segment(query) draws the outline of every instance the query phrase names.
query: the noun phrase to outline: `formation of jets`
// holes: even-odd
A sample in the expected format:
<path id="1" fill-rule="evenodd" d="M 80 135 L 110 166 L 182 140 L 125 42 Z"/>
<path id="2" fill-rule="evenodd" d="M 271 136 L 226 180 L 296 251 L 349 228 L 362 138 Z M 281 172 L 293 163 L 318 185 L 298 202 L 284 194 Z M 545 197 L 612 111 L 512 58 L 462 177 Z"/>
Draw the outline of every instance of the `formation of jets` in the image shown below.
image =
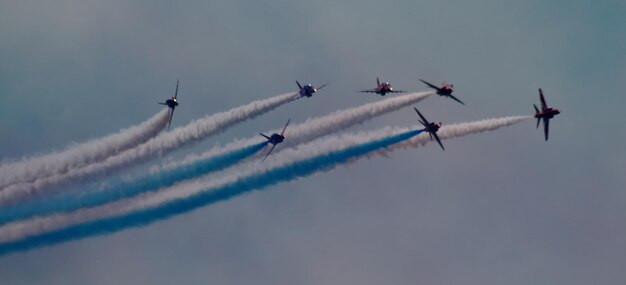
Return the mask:
<path id="1" fill-rule="evenodd" d="M 539 94 L 541 105 L 541 110 L 534 103 L 535 113 L 534 117 L 537 119 L 537 129 L 542 119 L 543 119 L 544 132 L 545 140 L 548 141 L 549 129 L 549 120 L 560 113 L 559 109 L 548 107 L 543 92 L 539 87 Z M 446 150 L 436 132 L 443 126 L 441 122 L 436 123 L 430 122 L 415 108 L 414 109 L 420 118 L 418 120 L 424 127 L 423 131 L 428 133 L 431 140 L 435 139 L 442 149 Z M 435 90 L 435 93 L 443 97 L 448 97 L 464 105 L 464 103 L 453 95 L 454 89 L 453 85 L 445 82 L 438 86 L 421 79 L 419 80 Z M 276 146 L 284 141 L 286 129 L 290 122 L 290 118 L 282 129 L 280 133 L 274 133 L 270 136 L 260 133 L 267 141 L 271 146 L 267 152 L 263 159 L 264 160 L 270 155 Z M 389 93 L 403 93 L 407 91 L 394 90 L 392 86 L 389 82 L 381 82 L 377 76 L 376 81 L 376 88 L 358 91 L 366 93 L 374 93 L 383 96 Z M 328 83 L 316 88 L 311 84 L 301 85 L 296 79 L 296 83 L 299 89 L 298 93 L 300 97 L 311 97 L 319 90 L 328 85 Z M 174 96 L 164 102 L 159 104 L 168 106 L 170 109 L 170 113 L 168 125 L 169 130 L 175 108 L 179 105 L 177 98 L 179 86 L 179 79 L 177 82 Z"/>

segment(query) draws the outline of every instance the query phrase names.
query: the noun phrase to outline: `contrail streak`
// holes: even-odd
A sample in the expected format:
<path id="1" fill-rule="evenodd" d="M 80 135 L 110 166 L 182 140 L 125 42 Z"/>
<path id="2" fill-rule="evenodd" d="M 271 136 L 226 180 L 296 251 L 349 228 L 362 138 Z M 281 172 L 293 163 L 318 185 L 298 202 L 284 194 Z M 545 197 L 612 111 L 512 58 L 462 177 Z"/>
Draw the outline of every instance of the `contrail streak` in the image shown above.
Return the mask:
<path id="1" fill-rule="evenodd" d="M 334 112 L 326 116 L 309 119 L 304 123 L 293 126 L 288 132 L 290 137 L 281 145 L 280 149 L 318 138 L 329 133 L 344 129 L 372 118 L 418 102 L 433 94 L 432 92 L 422 92 L 395 97 L 381 101 Z M 31 216 L 39 216 L 55 212 L 66 212 L 82 207 L 90 207 L 120 199 L 151 190 L 157 190 L 147 188 L 148 184 L 135 183 L 127 187 L 134 190 L 115 190 L 114 193 L 124 193 L 124 195 L 107 193 L 111 189 L 101 190 L 96 193 L 86 192 L 78 196 L 73 193 L 45 199 L 28 201 L 9 207 L 0 213 L 0 225 L 18 219 L 22 219 Z M 155 176 L 159 177 L 164 173 L 169 177 L 168 173 L 180 173 L 181 169 L 185 170 L 194 169 L 199 165 L 210 163 L 223 157 L 232 157 L 234 153 L 240 153 L 243 149 L 245 154 L 250 145 L 257 145 L 259 138 L 255 137 L 247 140 L 240 140 L 223 147 L 217 147 L 201 156 L 196 156 L 191 159 L 186 159 L 186 163 L 179 163 L 174 167 L 169 167 L 145 178 L 146 181 Z M 140 188 L 136 185 L 144 185 Z M 116 186 L 115 189 L 123 189 Z M 96 200 L 92 197 L 100 197 Z M 221 167 L 226 168 L 226 164 Z M 162 185 L 162 187 L 171 185 Z M 157 185 L 153 183 L 149 185 Z"/>
<path id="2" fill-rule="evenodd" d="M 57 185 L 72 182 L 90 177 L 101 175 L 141 162 L 158 155 L 175 150 L 180 147 L 189 145 L 197 141 L 221 132 L 236 124 L 261 115 L 298 98 L 293 92 L 257 101 L 224 112 L 218 113 L 193 121 L 185 127 L 176 128 L 170 132 L 156 137 L 136 147 L 122 152 L 101 162 L 89 164 L 84 167 L 72 170 L 65 173 L 36 180 L 32 183 L 10 185 L 0 193 L 0 206 L 13 204 L 36 195 L 40 195 L 58 190 Z"/>
<path id="3" fill-rule="evenodd" d="M 23 159 L 19 161 L 6 163 L 0 166 L 0 191 L 6 187 L 18 183 L 29 183 L 42 178 L 65 173 L 73 169 L 81 167 L 91 163 L 97 162 L 143 143 L 154 137 L 167 126 L 169 115 L 168 109 L 164 109 L 142 124 L 121 130 L 117 133 L 83 143 L 70 146 L 65 150 L 40 156 Z"/>
<path id="4" fill-rule="evenodd" d="M 86 191 L 80 194 L 72 193 L 63 193 L 43 199 L 32 200 L 3 209 L 0 213 L 0 226 L 15 220 L 61 212 L 70 212 L 82 208 L 93 207 L 114 201 L 131 197 L 143 193 L 174 185 L 177 182 L 199 177 L 231 166 L 253 155 L 261 150 L 267 145 L 267 142 L 258 143 L 191 163 L 174 169 L 164 170 L 137 178 L 130 181 L 117 183 L 96 191 Z"/>
<path id="5" fill-rule="evenodd" d="M 39 235 L 30 237 L 20 241 L 4 243 L 0 243 L 0 254 L 6 254 L 13 251 L 22 250 L 38 246 L 54 244 L 60 242 L 82 238 L 94 235 L 111 233 L 125 228 L 144 225 L 192 210 L 205 205 L 227 199 L 240 194 L 309 175 L 325 169 L 354 157 L 391 145 L 419 134 L 421 130 L 405 132 L 353 145 L 303 159 L 298 159 L 289 163 L 274 163 L 273 167 L 247 175 L 228 180 L 224 183 L 198 192 L 186 198 L 170 200 L 157 206 L 129 212 L 121 216 L 99 219 L 82 224 L 75 225 Z M 304 157 L 301 154 L 296 156 Z"/>
<path id="6" fill-rule="evenodd" d="M 471 123 L 465 123 L 443 126 L 437 133 L 441 140 L 461 137 L 470 134 L 475 134 L 495 130 L 499 128 L 505 127 L 531 119 L 534 116 L 509 116 L 511 117 L 495 118 L 482 120 Z M 379 150 L 379 154 L 384 155 L 388 152 L 400 149 L 415 148 L 422 146 L 431 141 L 427 133 L 423 134 L 402 142 L 394 145 L 386 149 Z"/>
<path id="7" fill-rule="evenodd" d="M 419 146 L 431 141 L 427 135 L 415 136 L 421 131 L 409 131 L 405 128 L 399 129 L 386 128 L 370 133 L 350 136 L 344 135 L 317 141 L 299 147 L 298 151 L 291 149 L 275 157 L 263 168 L 239 172 L 215 181 L 190 183 L 178 185 L 151 196 L 134 198 L 129 201 L 122 201 L 94 208 L 80 210 L 72 213 L 56 215 L 6 225 L 0 229 L 0 255 L 92 236 L 107 234 L 131 227 L 141 226 L 236 196 L 282 182 L 304 177 L 317 172 L 331 169 L 359 157 L 365 157 L 382 149 L 392 151 L 396 149 Z M 454 138 L 470 134 L 493 130 L 527 120 L 531 116 L 517 116 L 444 126 L 437 132 L 442 139 Z"/>

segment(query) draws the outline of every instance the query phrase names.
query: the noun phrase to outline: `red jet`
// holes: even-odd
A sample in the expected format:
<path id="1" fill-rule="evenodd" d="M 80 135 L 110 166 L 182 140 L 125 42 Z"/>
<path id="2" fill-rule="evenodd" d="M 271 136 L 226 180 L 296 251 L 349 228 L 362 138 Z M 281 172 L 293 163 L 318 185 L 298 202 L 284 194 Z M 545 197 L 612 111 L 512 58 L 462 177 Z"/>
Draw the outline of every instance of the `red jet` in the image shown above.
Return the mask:
<path id="1" fill-rule="evenodd" d="M 445 82 L 442 83 L 441 87 L 438 87 L 432 84 L 421 79 L 419 80 L 421 81 L 430 87 L 436 90 L 436 94 L 440 95 L 441 96 L 448 97 L 464 105 L 465 105 L 463 102 L 454 96 L 452 94 L 454 90 L 454 86 Z"/>
<path id="2" fill-rule="evenodd" d="M 428 132 L 431 140 L 434 138 L 432 137 L 434 137 L 442 149 L 443 150 L 445 151 L 445 149 L 441 142 L 439 136 L 438 138 L 437 132 L 442 125 L 442 123 L 441 122 L 437 123 L 432 122 L 428 122 L 428 120 L 424 118 L 424 117 L 414 106 L 414 109 L 417 113 L 420 116 L 421 120 L 417 120 L 425 127 L 423 131 L 424 131 Z"/>
<path id="3" fill-rule="evenodd" d="M 536 112 L 534 116 L 537 120 L 537 124 L 536 126 L 538 129 L 541 119 L 543 119 L 544 125 L 544 130 L 545 140 L 548 141 L 549 127 L 549 120 L 553 118 L 556 115 L 560 114 L 560 110 L 555 108 L 551 108 L 547 106 L 543 93 L 541 88 L 539 88 L 539 95 L 541 103 L 541 112 L 535 104 L 533 104 Z"/>
<path id="4" fill-rule="evenodd" d="M 302 86 L 296 79 L 296 82 L 299 88 L 298 95 L 299 93 L 300 97 L 312 97 L 313 94 L 327 85 L 329 84 L 327 83 L 318 88 L 315 88 L 312 84 L 308 84 L 304 86 Z"/>
<path id="5" fill-rule="evenodd" d="M 371 89 L 359 91 L 359 92 L 380 94 L 378 95 L 384 96 L 388 93 L 402 93 L 406 92 L 404 91 L 393 90 L 393 88 L 389 82 L 385 82 L 381 83 L 379 79 L 380 78 L 376 78 L 377 83 L 377 87 L 375 89 Z"/>
<path id="6" fill-rule="evenodd" d="M 286 124 L 283 128 L 280 134 L 276 133 L 275 133 L 270 136 L 264 135 L 266 134 L 261 133 L 259 134 L 266 138 L 269 144 L 272 144 L 272 146 L 264 158 L 263 161 L 268 157 L 276 146 L 278 144 L 283 142 L 285 138 L 284 134 L 286 129 L 290 122 L 289 118 Z"/>
<path id="7" fill-rule="evenodd" d="M 165 105 L 169 107 L 170 109 L 170 116 L 168 124 L 168 130 L 169 130 L 173 116 L 174 111 L 175 109 L 179 104 L 177 100 L 177 95 L 179 84 L 179 80 L 177 80 L 176 90 L 175 91 L 175 95 L 169 99 L 164 103 L 160 102 L 157 104 Z"/>

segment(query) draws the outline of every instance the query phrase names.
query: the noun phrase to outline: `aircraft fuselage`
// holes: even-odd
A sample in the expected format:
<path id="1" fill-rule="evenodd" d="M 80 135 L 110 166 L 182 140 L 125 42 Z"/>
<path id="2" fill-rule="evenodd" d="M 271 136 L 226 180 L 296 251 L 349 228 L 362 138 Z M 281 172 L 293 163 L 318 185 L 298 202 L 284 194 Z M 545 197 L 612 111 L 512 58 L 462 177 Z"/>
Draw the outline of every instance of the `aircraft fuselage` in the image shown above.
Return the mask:
<path id="1" fill-rule="evenodd" d="M 441 122 L 439 123 L 430 122 L 425 128 L 425 132 L 426 131 L 430 133 L 436 133 L 438 131 L 442 124 Z"/>
<path id="2" fill-rule="evenodd" d="M 165 105 L 166 105 L 170 108 L 174 109 L 175 107 L 179 105 L 179 104 L 175 98 L 171 98 L 171 99 L 166 100 Z"/>
<path id="3" fill-rule="evenodd" d="M 317 90 L 310 84 L 303 86 L 302 88 L 299 92 L 301 97 L 312 97 L 313 93 L 315 93 Z"/>
<path id="4" fill-rule="evenodd" d="M 453 93 L 453 89 L 444 87 L 437 90 L 436 94 L 443 96 L 448 96 L 452 94 Z"/>
<path id="5" fill-rule="evenodd" d="M 273 134 L 272 134 L 268 140 L 269 143 L 275 145 L 276 145 L 283 142 L 285 138 L 285 137 L 279 134 L 275 133 Z"/>
<path id="6" fill-rule="evenodd" d="M 392 85 L 386 82 L 379 85 L 377 89 L 378 89 L 376 93 L 377 93 L 382 96 L 384 96 L 387 94 L 385 93 L 392 92 L 393 90 Z"/>
<path id="7" fill-rule="evenodd" d="M 560 114 L 560 110 L 559 110 L 555 108 L 549 108 L 547 109 L 542 111 L 538 113 L 536 113 L 534 117 L 537 118 L 551 119 L 552 118 L 556 115 Z"/>

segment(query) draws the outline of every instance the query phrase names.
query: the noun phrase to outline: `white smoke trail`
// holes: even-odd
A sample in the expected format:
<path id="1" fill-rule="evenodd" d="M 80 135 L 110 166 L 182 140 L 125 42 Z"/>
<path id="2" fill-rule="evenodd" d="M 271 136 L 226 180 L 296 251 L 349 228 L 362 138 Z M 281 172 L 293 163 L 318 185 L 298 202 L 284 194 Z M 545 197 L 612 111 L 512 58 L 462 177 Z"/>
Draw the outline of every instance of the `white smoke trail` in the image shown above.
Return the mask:
<path id="1" fill-rule="evenodd" d="M 532 116 L 512 116 L 508 117 L 487 119 L 470 123 L 463 123 L 440 127 L 442 128 L 436 133 L 442 140 L 455 138 L 465 136 L 469 134 L 475 134 L 498 129 L 498 128 L 510 126 L 517 123 L 533 118 Z M 408 140 L 396 144 L 386 149 L 379 150 L 376 154 L 385 155 L 389 152 L 400 149 L 415 148 L 422 146 L 431 141 L 428 133 L 423 133 Z M 373 156 L 371 154 L 367 156 Z"/>
<path id="2" fill-rule="evenodd" d="M 134 148 L 119 153 L 102 161 L 55 175 L 36 180 L 32 182 L 15 184 L 5 188 L 0 194 L 0 206 L 15 203 L 33 196 L 52 192 L 58 189 L 57 185 L 75 181 L 96 175 L 102 175 L 114 170 L 140 162 L 152 157 L 192 143 L 223 131 L 229 127 L 246 120 L 254 118 L 298 98 L 293 92 L 261 100 L 255 101 L 243 106 L 237 107 L 225 112 L 218 113 L 193 121 L 186 126 L 178 128 L 154 138 Z"/>
<path id="3" fill-rule="evenodd" d="M 337 111 L 325 116 L 319 117 L 311 118 L 300 124 L 292 125 L 287 129 L 286 134 L 287 139 L 274 152 L 278 152 L 284 149 L 345 129 L 382 115 L 398 110 L 402 108 L 416 103 L 434 94 L 434 92 L 429 91 L 408 94 L 370 103 L 360 106 Z M 198 160 L 204 159 L 258 142 L 260 137 L 254 137 L 252 138 L 239 140 L 223 147 L 216 147 L 200 155 L 189 155 L 182 161 L 169 164 L 164 166 L 164 168 L 169 168 L 192 163 Z M 260 153 L 256 156 L 261 156 L 265 153 Z"/>
<path id="4" fill-rule="evenodd" d="M 154 137 L 167 126 L 170 111 L 166 108 L 148 120 L 139 125 L 128 128 L 107 136 L 79 144 L 71 145 L 65 150 L 35 157 L 23 159 L 19 161 L 7 163 L 0 166 L 0 189 L 18 183 L 29 183 L 42 178 L 65 173 L 73 169 L 82 167 L 88 164 L 102 160 L 143 143 Z"/>
<path id="5" fill-rule="evenodd" d="M 255 175 L 266 173 L 273 169 L 291 166 L 298 168 L 298 162 L 317 157 L 323 157 L 330 153 L 383 138 L 407 132 L 411 128 L 393 128 L 389 127 L 370 132 L 349 135 L 347 134 L 321 139 L 299 146 L 297 150 L 289 149 L 267 160 L 265 164 L 249 163 L 245 167 L 226 176 L 214 177 L 209 181 L 198 180 L 183 182 L 169 188 L 100 206 L 76 211 L 71 213 L 57 214 L 10 223 L 0 228 L 0 242 L 13 241 L 40 234 L 77 224 L 121 215 L 146 209 L 154 208 L 172 201 L 190 199 L 196 194 L 217 189 L 221 186 Z M 437 135 L 444 140 L 489 131 L 508 126 L 530 119 L 532 116 L 515 116 L 442 126 Z M 427 133 L 422 133 L 406 141 L 392 145 L 383 151 L 373 152 L 367 155 L 361 156 L 368 158 L 396 150 L 421 146 L 431 141 Z M 332 168 L 325 168 L 317 171 L 327 171 Z"/>
<path id="6" fill-rule="evenodd" d="M 288 140 L 282 144 L 279 150 L 294 145 L 317 138 L 324 135 L 346 128 L 364 121 L 419 101 L 432 95 L 432 92 L 422 92 L 397 97 L 331 113 L 330 115 L 309 119 L 304 124 L 292 125 L 288 132 Z M 23 210 L 29 208 L 32 210 L 25 210 L 36 215 L 45 211 L 38 211 L 53 204 L 59 205 L 56 209 L 64 209 L 92 207 L 100 204 L 109 203 L 119 199 L 139 194 L 138 192 L 131 195 L 108 195 L 109 199 L 103 199 L 97 204 L 85 204 L 75 199 L 74 202 L 67 200 L 63 203 L 64 198 L 56 199 L 47 199 L 36 204 L 27 204 L 17 205 L 11 209 L 7 209 L 8 213 L 16 213 L 20 212 L 19 206 L 24 206 Z M 203 165 L 203 162 L 210 161 L 215 158 L 231 153 L 241 151 L 241 149 L 249 149 L 249 145 L 257 145 L 261 141 L 260 136 L 246 140 L 233 142 L 224 147 L 217 147 L 202 156 L 195 156 L 194 158 L 183 160 L 187 163 L 177 163 L 176 166 L 186 165 L 184 169 L 195 169 L 194 165 Z M 7 213 L 7 210 L 4 213 L 0 212 L 0 224 L 7 222 L 4 218 Z M 159 173 L 169 172 L 174 166 L 168 166 Z M 240 149 L 236 147 L 247 143 L 250 144 Z M 196 175 L 201 175 L 204 171 L 195 171 Z M 8 220 L 20 219 L 9 214 L 7 215 L 14 217 Z M 159 175 L 155 170 L 151 175 Z M 81 196 L 88 200 L 89 195 Z M 64 213 L 67 210 L 59 210 Z M 145 189 L 148 190 L 157 190 L 155 189 Z"/>

